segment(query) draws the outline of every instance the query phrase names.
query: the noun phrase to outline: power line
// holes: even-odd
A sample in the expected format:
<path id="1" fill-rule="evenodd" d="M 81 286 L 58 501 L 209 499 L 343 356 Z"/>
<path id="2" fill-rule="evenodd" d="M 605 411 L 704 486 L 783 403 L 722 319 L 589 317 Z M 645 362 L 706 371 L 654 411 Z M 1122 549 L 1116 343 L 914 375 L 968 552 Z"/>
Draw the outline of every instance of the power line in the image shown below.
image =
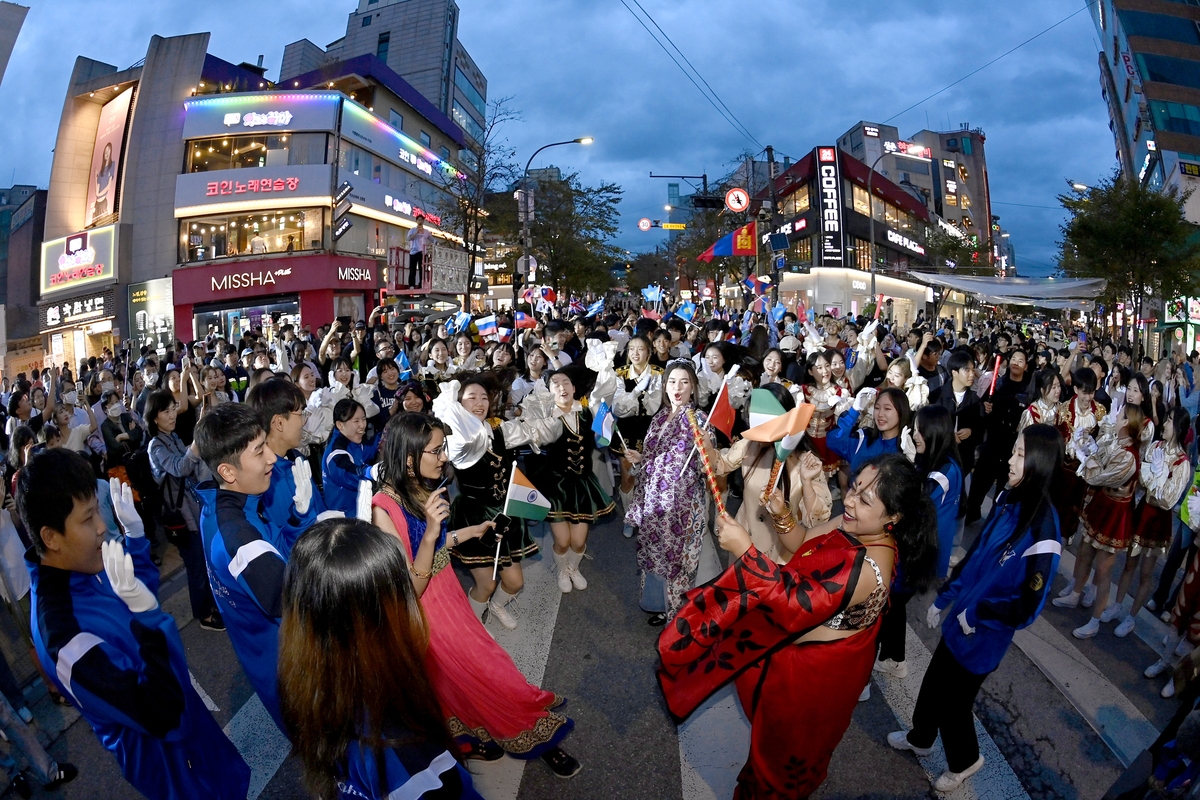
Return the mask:
<path id="1" fill-rule="evenodd" d="M 763 146 L 725 103 L 706 80 L 669 36 L 637 0 L 631 0 L 676 51 L 709 91 L 714 99 L 721 105 L 738 124 L 745 135 L 762 149 Z"/>
<path id="2" fill-rule="evenodd" d="M 647 32 L 652 38 L 684 74 L 688 79 L 714 108 L 740 135 L 745 137 L 757 146 L 763 146 L 735 118 L 724 110 L 704 90 L 697 81 L 654 33 L 642 18 L 638 16 L 625 0 L 621 0 L 622 4 Z"/>
<path id="3" fill-rule="evenodd" d="M 1062 206 L 1054 206 L 1036 205 L 998 201 L 991 201 L 992 205 L 998 205 L 1015 206 L 1029 208 L 1046 209 L 1062 211 L 1066 211 Z"/>
<path id="4" fill-rule="evenodd" d="M 1084 6 L 1026 40 L 1017 45 L 959 79 L 908 107 L 883 121 L 886 123 L 904 114 L 971 77 L 1023 47 L 1076 16 L 1083 11 L 1094 5 L 1097 0 L 1087 0 Z"/>

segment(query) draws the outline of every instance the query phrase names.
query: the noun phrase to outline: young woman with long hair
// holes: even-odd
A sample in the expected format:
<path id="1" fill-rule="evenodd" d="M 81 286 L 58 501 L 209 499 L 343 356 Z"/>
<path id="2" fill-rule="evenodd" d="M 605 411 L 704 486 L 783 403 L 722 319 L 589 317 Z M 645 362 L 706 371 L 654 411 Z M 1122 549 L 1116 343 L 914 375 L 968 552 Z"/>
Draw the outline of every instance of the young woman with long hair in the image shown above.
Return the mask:
<path id="1" fill-rule="evenodd" d="M 854 399 L 852 406 L 841 414 L 834 429 L 829 432 L 825 441 L 826 447 L 836 457 L 847 460 L 851 473 L 856 472 L 863 463 L 877 455 L 900 451 L 902 444 L 906 446 L 906 452 L 911 452 L 911 413 L 907 396 L 899 389 L 890 387 L 877 391 L 869 388 L 860 390 Z M 872 414 L 874 426 L 858 428 L 860 415 L 864 414 L 870 401 L 874 401 Z"/>
<path id="2" fill-rule="evenodd" d="M 630 339 L 626 347 L 628 364 L 616 370 L 618 382 L 613 401 L 613 411 L 617 419 L 616 426 L 625 447 L 620 459 L 621 476 L 620 491 L 624 510 L 628 512 L 633 501 L 635 482 L 630 451 L 641 451 L 652 420 L 662 407 L 664 398 L 664 371 L 650 363 L 652 348 L 648 339 L 639 335 Z M 626 521 L 622 534 L 628 539 L 634 535 L 634 526 Z M 693 396 L 697 386 L 693 383 Z"/>
<path id="3" fill-rule="evenodd" d="M 489 521 L 470 528 L 448 530 L 446 523 L 451 511 L 446 488 L 448 458 L 444 425 L 427 415 L 404 412 L 392 417 L 386 429 L 381 491 L 373 499 L 373 522 L 401 542 L 428 627 L 427 672 L 452 735 L 487 760 L 499 759 L 505 753 L 520 759 L 542 758 L 559 777 L 572 777 L 581 765 L 558 746 L 573 726 L 573 721 L 552 711 L 564 700 L 527 682 L 504 649 L 492 638 L 473 611 L 450 564 L 449 548 L 486 534 L 495 524 Z M 393 672 L 393 678 L 403 686 L 404 675 Z"/>
<path id="4" fill-rule="evenodd" d="M 950 558 L 958 526 L 958 519 L 965 480 L 958 451 L 953 415 L 942 405 L 930 405 L 921 409 L 914 418 L 913 437 L 916 454 L 914 463 L 917 469 L 927 480 L 927 488 L 937 516 L 938 537 L 936 575 L 939 580 L 948 575 Z M 892 592 L 890 605 L 885 613 L 879 636 L 879 651 L 875 670 L 901 679 L 908 675 L 905 643 L 907 626 L 906 605 L 914 596 L 904 582 L 902 573 Z"/>
<path id="5" fill-rule="evenodd" d="M 1058 371 L 1052 368 L 1044 368 L 1034 374 L 1032 384 L 1032 393 L 1035 399 L 1022 413 L 1018 426 L 1018 433 L 1033 424 L 1058 425 L 1058 411 L 1066 384 Z"/>
<path id="6" fill-rule="evenodd" d="M 834 352 L 823 348 L 810 354 L 807 359 L 807 381 L 803 389 L 803 401 L 814 406 L 815 410 L 805 434 L 822 462 L 825 475 L 829 477 L 837 472 L 841 458 L 828 444 L 827 437 L 837 424 L 837 417 L 851 401 L 850 395 L 833 382 L 831 367 Z"/>
<path id="7" fill-rule="evenodd" d="M 785 371 L 787 364 L 787 359 L 778 347 L 772 347 L 765 354 L 762 361 L 763 372 L 759 379 L 759 387 L 761 388 L 773 383 L 783 386 L 792 395 L 794 403 L 800 402 L 803 395 L 802 387 L 784 378 Z"/>
<path id="8" fill-rule="evenodd" d="M 510 392 L 510 400 L 515 405 L 519 405 L 530 393 L 547 391 L 546 378 L 546 369 L 548 361 L 545 352 L 539 347 L 533 347 L 527 351 L 524 361 L 524 367 L 520 374 L 514 379 Z"/>
<path id="9" fill-rule="evenodd" d="M 913 730 L 892 732 L 886 739 L 893 748 L 928 757 L 939 734 L 946 754 L 947 770 L 932 782 L 937 792 L 952 792 L 983 766 L 972 716 L 973 703 L 985 678 L 998 667 L 1017 630 L 1030 626 L 1041 613 L 1061 555 L 1062 541 L 1050 493 L 1062 463 L 1063 441 L 1054 426 L 1035 423 L 1019 435 L 1010 457 L 1006 488 L 997 497 L 984 528 L 946 586 L 928 609 L 927 622 L 932 629 L 941 626 L 942 638 L 925 673 L 913 715 Z"/>
<path id="10" fill-rule="evenodd" d="M 421 787 L 439 797 L 478 800 L 469 773 L 460 762 L 460 751 L 449 730 L 425 666 L 430 635 L 398 540 L 370 523 L 351 518 L 320 521 L 298 539 L 291 552 L 283 589 L 278 664 L 281 713 L 309 791 L 322 800 L 348 796 L 384 800 L 399 791 L 415 798 Z"/>
<path id="11" fill-rule="evenodd" d="M 693 592 L 659 638 L 659 679 L 671 713 L 685 718 L 706 698 L 732 678 L 751 727 L 750 755 L 738 778 L 737 797 L 807 797 L 824 781 L 831 755 L 847 729 L 857 701 L 870 676 L 879 622 L 895 572 L 901 568 L 914 591 L 924 591 L 933 581 L 936 552 L 936 514 L 924 490 L 924 478 L 902 455 L 890 454 L 871 460 L 857 475 L 845 499 L 845 515 L 810 528 L 798 523 L 779 489 L 770 495 L 769 506 L 786 563 L 782 566 L 757 549 L 746 530 L 726 514 L 718 522 L 721 547 L 730 553 L 734 562 L 720 577 Z"/>

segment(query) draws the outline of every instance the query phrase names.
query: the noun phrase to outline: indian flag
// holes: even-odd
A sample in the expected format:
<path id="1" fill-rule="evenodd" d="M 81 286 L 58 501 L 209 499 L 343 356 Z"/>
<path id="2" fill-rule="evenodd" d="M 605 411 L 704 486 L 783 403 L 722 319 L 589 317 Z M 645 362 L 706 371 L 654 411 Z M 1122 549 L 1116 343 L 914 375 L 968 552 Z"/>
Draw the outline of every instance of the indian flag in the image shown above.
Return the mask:
<path id="1" fill-rule="evenodd" d="M 551 508 L 549 500 L 536 489 L 529 480 L 516 466 L 514 461 L 504 509 L 504 514 L 509 517 L 540 521 L 546 518 Z"/>
<path id="2" fill-rule="evenodd" d="M 749 415 L 749 421 L 751 428 L 743 433 L 743 438 L 764 443 L 775 443 L 778 460 L 784 461 L 799 444 L 816 408 L 809 404 L 801 404 L 790 411 L 785 411 L 780 403 L 770 391 L 763 389 L 756 389 L 751 393 Z"/>

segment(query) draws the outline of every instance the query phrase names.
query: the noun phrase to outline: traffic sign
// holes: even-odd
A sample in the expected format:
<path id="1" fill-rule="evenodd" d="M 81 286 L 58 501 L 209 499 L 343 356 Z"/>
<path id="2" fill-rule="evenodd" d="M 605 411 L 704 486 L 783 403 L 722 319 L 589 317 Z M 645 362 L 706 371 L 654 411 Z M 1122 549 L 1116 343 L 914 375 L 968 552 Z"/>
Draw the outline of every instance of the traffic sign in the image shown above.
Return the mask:
<path id="1" fill-rule="evenodd" d="M 638 227 L 641 231 L 645 232 L 650 230 L 652 226 L 651 220 L 648 218 L 641 218 L 638 223 Z"/>
<path id="2" fill-rule="evenodd" d="M 685 230 L 688 226 L 684 223 L 662 223 L 661 227 L 665 230 Z"/>
<path id="3" fill-rule="evenodd" d="M 742 212 L 748 209 L 750 204 L 750 200 L 748 192 L 744 189 L 740 188 L 733 188 L 728 191 L 725 196 L 725 204 L 728 209 L 733 212 Z"/>
<path id="4" fill-rule="evenodd" d="M 786 265 L 786 256 L 780 255 L 775 259 L 775 265 L 777 270 L 783 270 Z"/>

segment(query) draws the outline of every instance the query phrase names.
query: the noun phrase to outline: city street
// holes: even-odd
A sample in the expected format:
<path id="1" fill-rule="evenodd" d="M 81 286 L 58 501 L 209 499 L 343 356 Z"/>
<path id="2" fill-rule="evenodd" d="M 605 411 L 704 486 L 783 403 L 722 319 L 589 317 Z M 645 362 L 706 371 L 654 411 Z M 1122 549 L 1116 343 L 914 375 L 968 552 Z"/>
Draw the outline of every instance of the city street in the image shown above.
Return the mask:
<path id="1" fill-rule="evenodd" d="M 667 713 L 654 678 L 656 628 L 649 627 L 636 602 L 635 541 L 622 538 L 616 517 L 594 530 L 584 568 L 590 586 L 586 591 L 560 595 L 544 555 L 527 563 L 525 591 L 518 600 L 522 624 L 511 633 L 492 621 L 488 627 L 530 679 L 569 698 L 567 709 L 578 725 L 565 746 L 584 763 L 584 773 L 568 783 L 555 777 L 539 761 L 527 765 L 510 759 L 474 768 L 478 786 L 488 800 L 596 798 L 729 798 L 746 754 L 749 729 L 729 688 L 721 692 L 678 728 Z M 985 683 L 975 710 L 986 767 L 950 798 L 1099 799 L 1124 768 L 1171 718 L 1177 704 L 1157 697 L 1163 681 L 1142 679 L 1141 670 L 1155 659 L 1149 645 L 1165 628 L 1143 611 L 1135 635 L 1116 640 L 1108 624 L 1096 639 L 1080 642 L 1069 635 L 1085 612 L 1048 608 L 1041 619 L 1018 637 L 999 669 Z M 908 679 L 897 681 L 874 675 L 871 699 L 859 705 L 850 728 L 834 756 L 828 779 L 817 798 L 935 798 L 928 781 L 945 769 L 940 747 L 926 760 L 889 749 L 884 737 L 909 722 L 923 672 L 939 636 L 923 624 L 928 599 L 916 598 L 909 604 Z M 297 764 L 287 759 L 287 745 L 250 690 L 225 635 L 202 630 L 190 617 L 181 571 L 163 589 L 164 606 L 179 621 L 195 681 L 211 700 L 214 714 L 254 770 L 250 798 L 304 797 Z M 60 721 L 59 708 L 44 698 L 33 708 L 40 726 L 52 730 L 68 725 L 49 750 L 54 757 L 78 764 L 82 778 L 61 791 L 64 798 L 137 798 L 87 725 L 72 710 Z M 716 554 L 706 541 L 701 578 L 716 574 Z M 549 535 L 539 527 L 539 542 L 546 553 Z M 1074 561 L 1065 557 L 1060 571 L 1066 572 Z"/>

